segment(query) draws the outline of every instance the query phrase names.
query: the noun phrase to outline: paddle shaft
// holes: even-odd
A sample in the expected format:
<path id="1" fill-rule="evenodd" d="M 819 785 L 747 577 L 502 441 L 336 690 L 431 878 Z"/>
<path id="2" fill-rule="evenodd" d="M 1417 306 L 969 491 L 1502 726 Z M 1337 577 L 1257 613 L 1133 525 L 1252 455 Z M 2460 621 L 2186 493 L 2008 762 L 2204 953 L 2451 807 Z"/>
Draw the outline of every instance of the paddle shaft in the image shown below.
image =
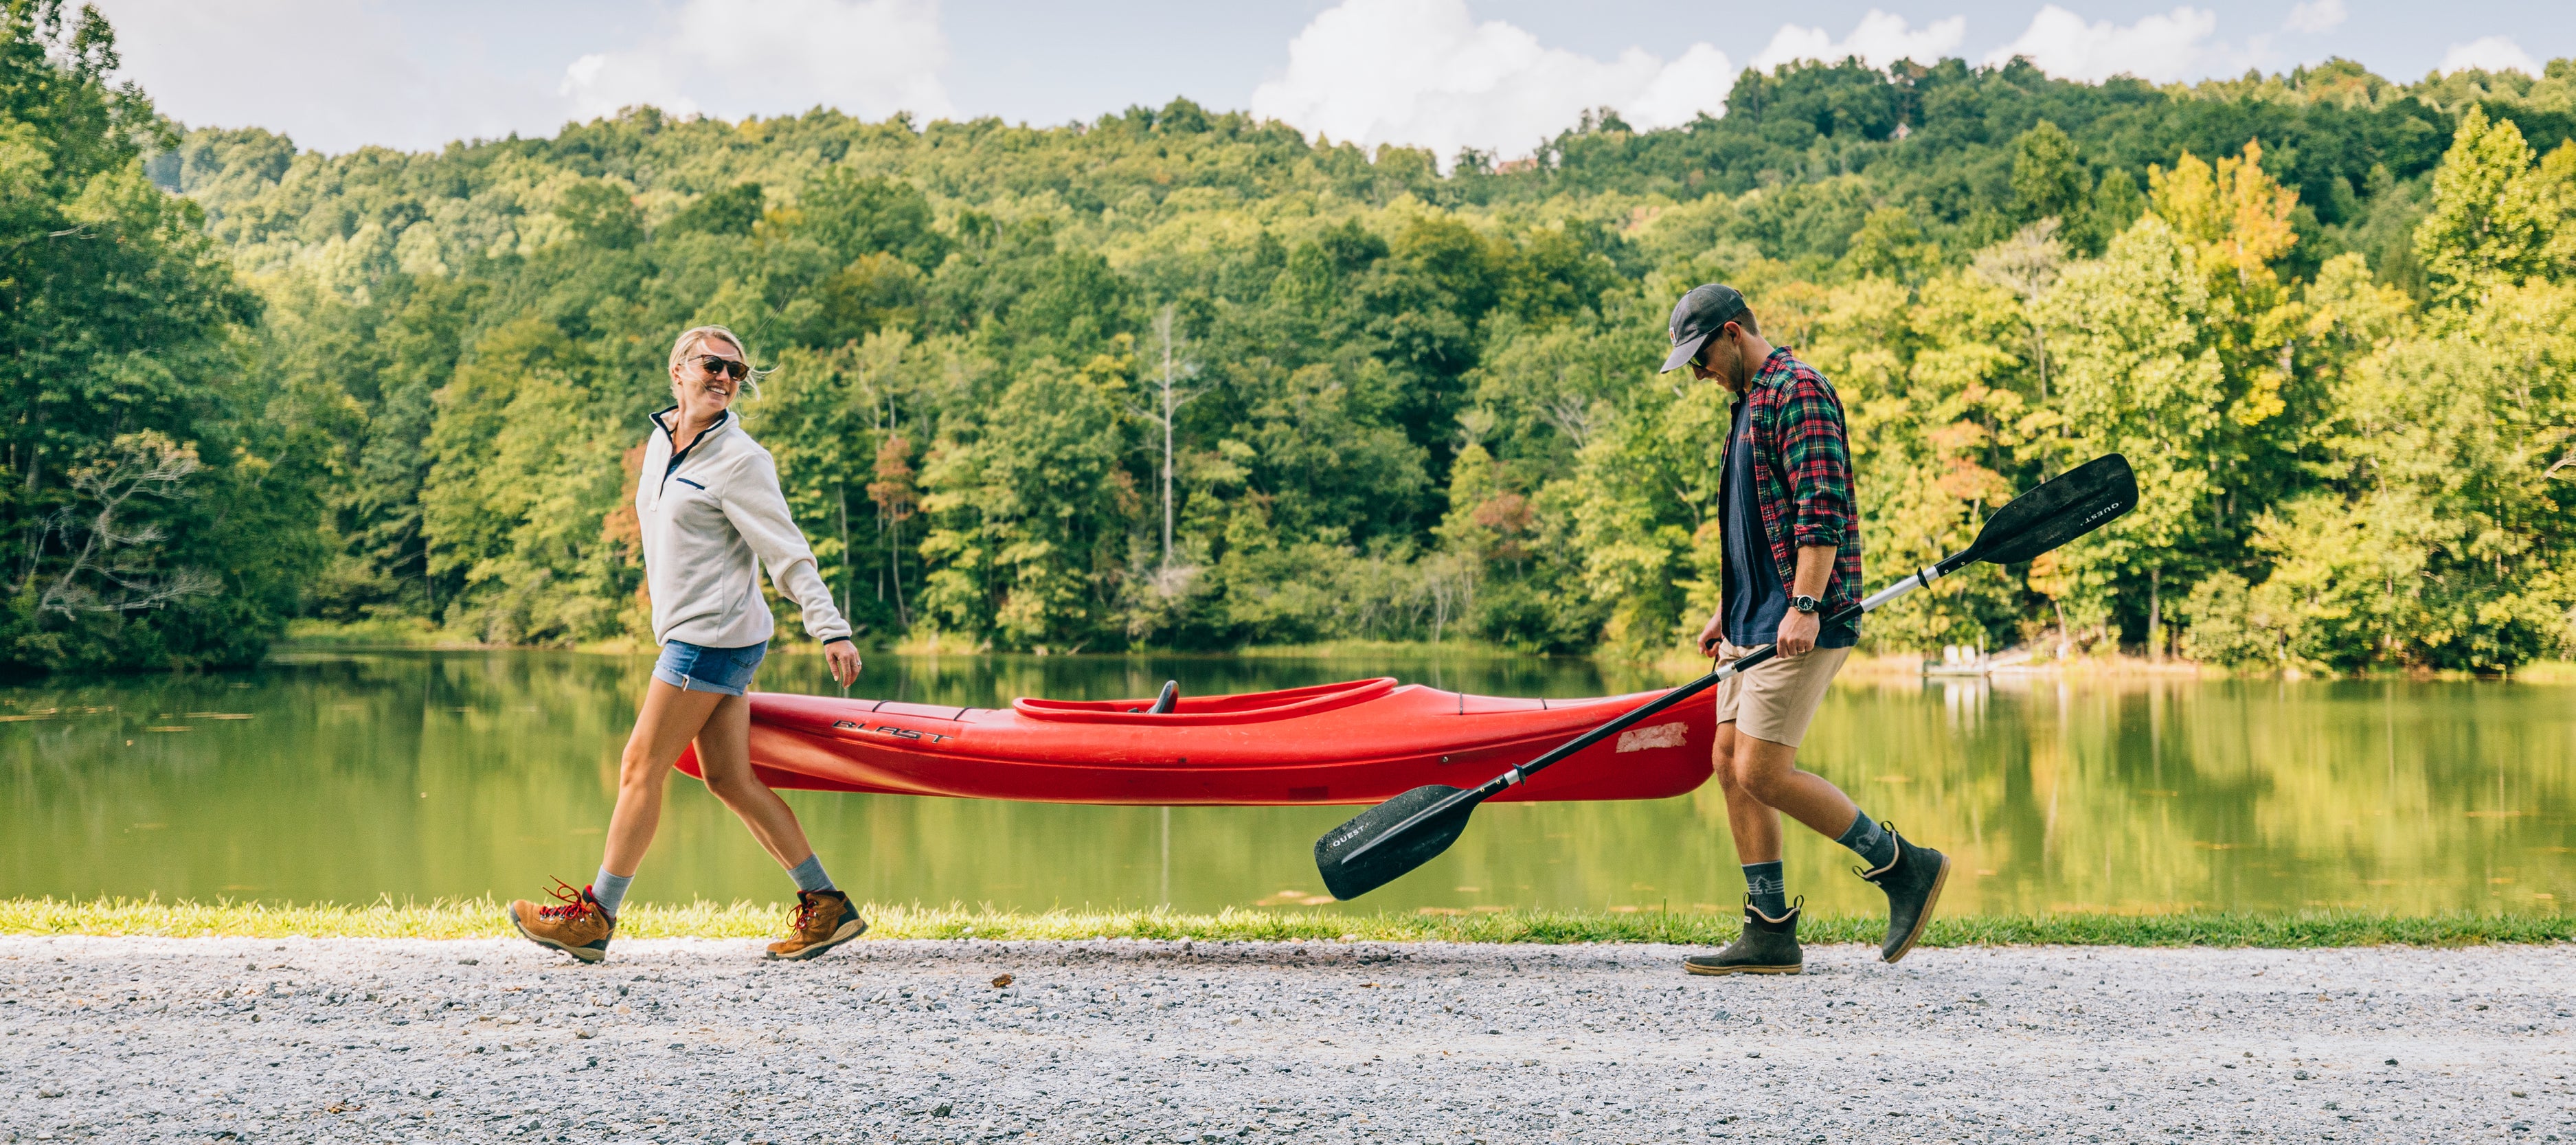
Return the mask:
<path id="1" fill-rule="evenodd" d="M 1356 858 L 1388 839 L 1397 838 L 1419 824 L 1455 810 L 1459 805 L 1479 803 L 1536 773 L 1724 681 L 1775 658 L 1776 645 L 1764 645 L 1726 665 L 1564 743 L 1529 762 L 1513 768 L 1474 788 L 1460 791 L 1410 817 L 1344 857 L 1345 862 Z M 1823 619 L 1826 626 L 1848 622 L 1907 594 L 1974 560 L 1975 548 L 1913 573 L 1863 600 L 1841 608 Z"/>
<path id="2" fill-rule="evenodd" d="M 1532 774 L 1773 657 L 1777 649 L 1767 645 L 1710 674 L 1659 697 L 1473 789 L 1460 790 L 1442 785 L 1421 786 L 1368 810 L 1317 841 L 1316 852 L 1326 882 L 1341 898 L 1355 897 L 1423 864 L 1454 841 L 1474 807 Z M 1826 622 L 1845 623 L 1979 560 L 2005 564 L 2027 561 L 2085 534 L 2134 507 L 2138 499 L 2134 476 L 2125 458 L 2115 453 L 2101 456 L 2014 498 L 1988 518 L 1968 548 L 1903 578 L 1866 599 L 1830 614 Z M 1373 815 L 1405 816 L 1392 827 L 1370 831 Z M 1383 848 L 1383 863 L 1361 864 L 1363 858 Z M 1347 852 L 1337 850 L 1365 833 L 1371 836 Z"/>

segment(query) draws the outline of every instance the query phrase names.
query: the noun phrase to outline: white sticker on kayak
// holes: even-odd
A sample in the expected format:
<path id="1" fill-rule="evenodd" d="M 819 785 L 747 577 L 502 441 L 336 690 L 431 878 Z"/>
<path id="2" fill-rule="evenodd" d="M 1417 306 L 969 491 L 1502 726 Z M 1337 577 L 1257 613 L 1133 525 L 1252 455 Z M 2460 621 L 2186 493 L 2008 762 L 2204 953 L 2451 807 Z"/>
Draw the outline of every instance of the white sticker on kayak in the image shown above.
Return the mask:
<path id="1" fill-rule="evenodd" d="M 1683 721 L 1624 731 L 1617 741 L 1615 753 L 1624 753 L 1649 749 L 1685 746 L 1687 737 L 1687 725 Z"/>

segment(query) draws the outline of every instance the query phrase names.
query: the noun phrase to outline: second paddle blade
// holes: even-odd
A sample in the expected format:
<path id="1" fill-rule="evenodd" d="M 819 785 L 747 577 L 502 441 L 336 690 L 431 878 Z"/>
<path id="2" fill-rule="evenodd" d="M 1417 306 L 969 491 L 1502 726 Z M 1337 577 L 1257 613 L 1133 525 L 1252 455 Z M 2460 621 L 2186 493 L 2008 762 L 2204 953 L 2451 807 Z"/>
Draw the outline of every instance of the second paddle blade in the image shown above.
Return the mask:
<path id="1" fill-rule="evenodd" d="M 1468 803 L 1411 828 L 1401 837 L 1388 840 L 1353 860 L 1349 853 L 1462 789 L 1440 785 L 1429 785 L 1413 789 L 1361 813 L 1319 839 L 1315 847 L 1316 862 L 1327 890 L 1338 900 L 1351 900 L 1407 873 L 1445 851 L 1461 834 L 1476 804 Z"/>

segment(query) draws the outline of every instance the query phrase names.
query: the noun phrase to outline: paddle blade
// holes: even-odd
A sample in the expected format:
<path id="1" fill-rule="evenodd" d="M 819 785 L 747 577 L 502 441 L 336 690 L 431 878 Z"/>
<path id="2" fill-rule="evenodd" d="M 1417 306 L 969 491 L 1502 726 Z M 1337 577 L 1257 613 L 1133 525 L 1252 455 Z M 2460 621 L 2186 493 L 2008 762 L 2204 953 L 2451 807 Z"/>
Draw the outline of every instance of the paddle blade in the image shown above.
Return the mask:
<path id="1" fill-rule="evenodd" d="M 1399 837 L 1387 839 L 1354 858 L 1351 853 L 1462 789 L 1448 786 L 1430 785 L 1413 789 L 1365 811 L 1318 839 L 1314 856 L 1326 887 L 1336 900 L 1352 900 L 1407 873 L 1442 853 L 1460 836 L 1476 804 L 1471 801 L 1409 827 Z"/>
<path id="2" fill-rule="evenodd" d="M 2023 563 L 2059 547 L 2128 512 L 2137 503 L 2138 491 L 2132 470 L 2123 455 L 2107 454 L 2029 490 L 1995 513 L 1964 557 L 1999 564 Z"/>

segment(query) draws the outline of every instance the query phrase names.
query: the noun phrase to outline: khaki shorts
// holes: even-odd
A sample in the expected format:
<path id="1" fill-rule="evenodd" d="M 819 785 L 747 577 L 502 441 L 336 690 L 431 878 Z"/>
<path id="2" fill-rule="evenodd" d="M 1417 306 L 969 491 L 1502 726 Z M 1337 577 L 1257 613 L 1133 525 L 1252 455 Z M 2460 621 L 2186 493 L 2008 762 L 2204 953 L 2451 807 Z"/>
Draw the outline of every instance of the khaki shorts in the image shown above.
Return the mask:
<path id="1" fill-rule="evenodd" d="M 1716 723 L 1736 722 L 1738 733 L 1792 748 L 1800 745 L 1830 682 L 1851 652 L 1850 648 L 1816 649 L 1795 658 L 1776 658 L 1719 683 L 1715 700 Z M 1730 663 L 1753 650 L 1721 641 L 1719 665 Z"/>

